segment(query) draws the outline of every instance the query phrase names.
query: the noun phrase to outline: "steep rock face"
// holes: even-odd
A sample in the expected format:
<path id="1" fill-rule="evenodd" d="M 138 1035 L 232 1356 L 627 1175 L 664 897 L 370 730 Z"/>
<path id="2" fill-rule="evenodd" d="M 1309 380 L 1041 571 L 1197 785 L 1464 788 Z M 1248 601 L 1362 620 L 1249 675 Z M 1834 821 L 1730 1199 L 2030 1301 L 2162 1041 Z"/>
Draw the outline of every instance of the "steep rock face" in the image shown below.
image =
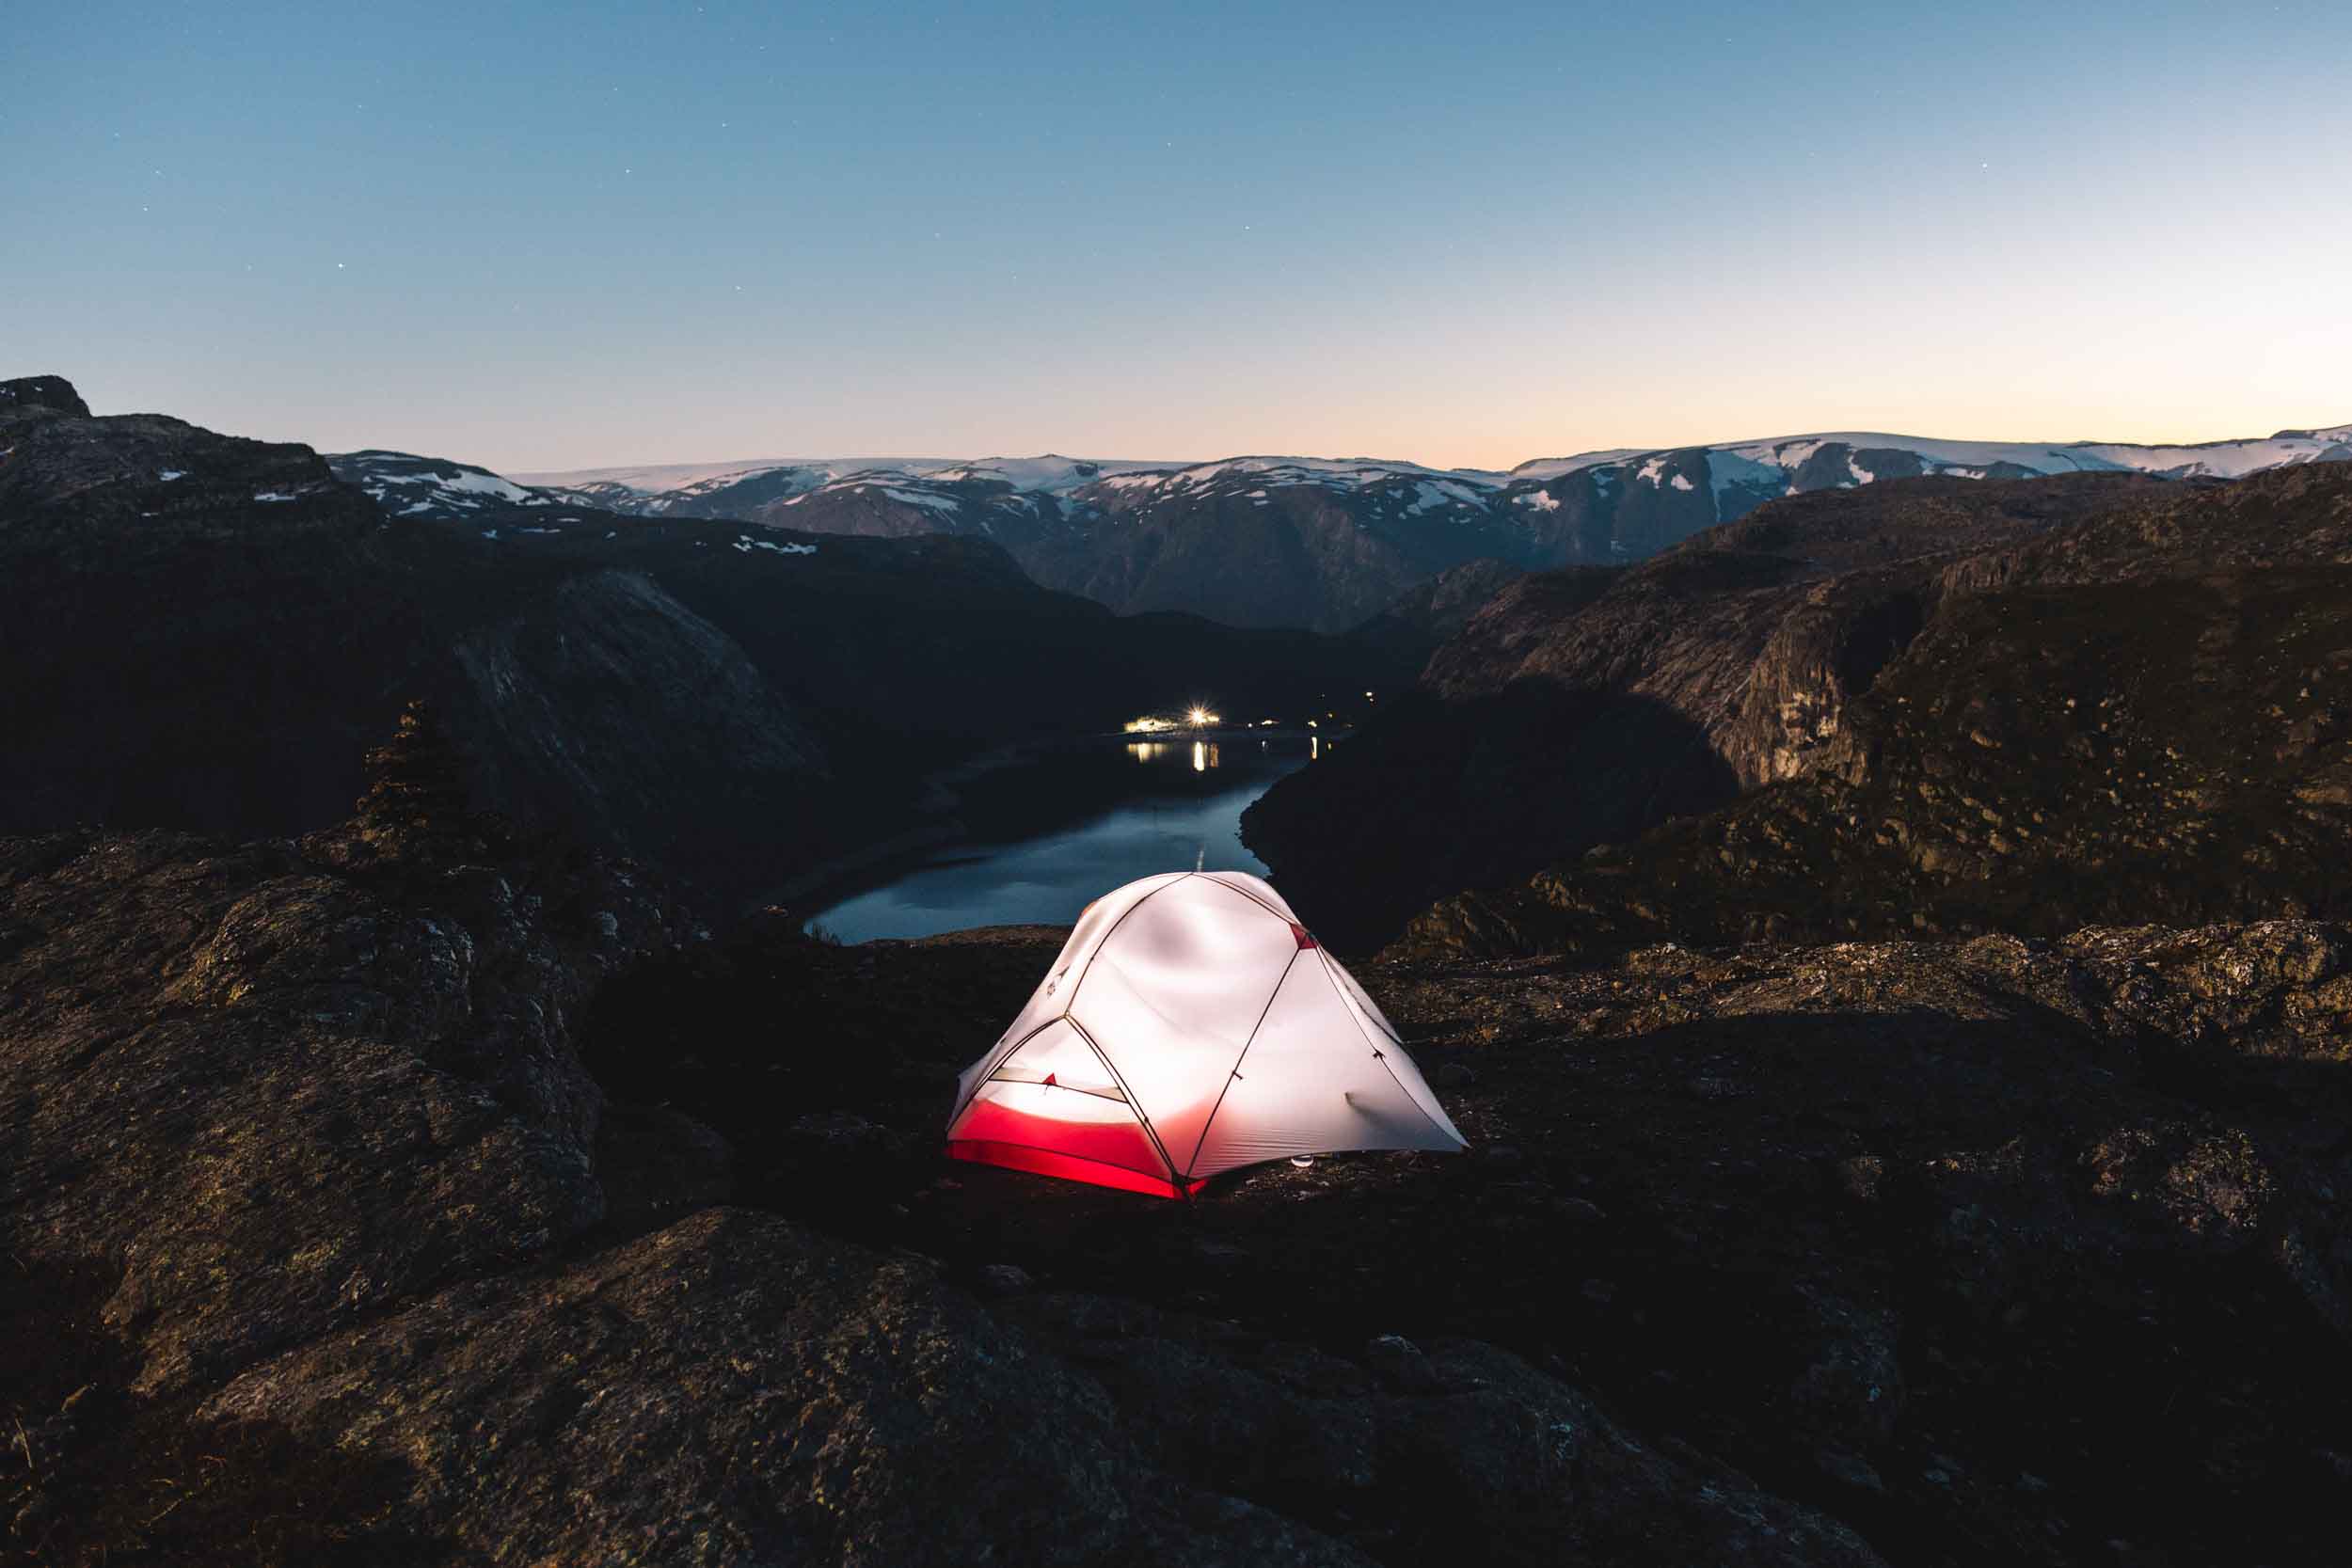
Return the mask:
<path id="1" fill-rule="evenodd" d="M 1452 892 L 1514 879 L 1590 845 L 1629 838 L 1666 819 L 1724 805 L 1742 790 L 1805 771 L 1838 735 L 1846 704 L 1906 646 L 1949 587 L 1938 562 L 2003 539 L 2023 539 L 2148 491 L 2154 483 L 2125 476 L 2045 480 L 2012 485 L 1934 479 L 1790 498 L 1622 572 L 1590 567 L 1528 577 L 1502 591 L 1429 660 L 1417 702 L 1398 705 L 1320 767 L 1281 783 L 1245 816 L 1247 836 L 1315 923 L 1343 943 L 1376 944 L 1417 910 Z"/>
<path id="2" fill-rule="evenodd" d="M 469 753 L 482 758 L 477 785 L 485 803 L 520 820 L 566 823 L 580 836 L 662 864 L 701 865 L 729 854 L 745 821 L 771 818 L 774 839 L 806 854 L 818 849 L 805 816 L 831 795 L 827 749 L 811 721 L 773 689 L 737 642 L 641 574 L 606 570 L 564 578 L 536 605 L 459 636 L 452 650 L 463 681 L 448 706 L 452 726 Z M 646 747 L 647 715 L 662 715 L 662 745 Z"/>
<path id="3" fill-rule="evenodd" d="M 2016 549 L 1970 558 L 1942 568 L 1920 632 L 1844 715 L 1814 768 L 1728 809 L 1551 869 L 1518 888 L 1451 899 L 1417 920 L 1406 941 L 1418 949 L 1453 951 L 1594 951 L 1672 937 L 1687 942 L 1995 929 L 2051 936 L 2083 924 L 2152 917 L 2176 923 L 2349 911 L 2340 852 L 2352 821 L 2352 483 L 2312 468 L 2118 513 Z"/>

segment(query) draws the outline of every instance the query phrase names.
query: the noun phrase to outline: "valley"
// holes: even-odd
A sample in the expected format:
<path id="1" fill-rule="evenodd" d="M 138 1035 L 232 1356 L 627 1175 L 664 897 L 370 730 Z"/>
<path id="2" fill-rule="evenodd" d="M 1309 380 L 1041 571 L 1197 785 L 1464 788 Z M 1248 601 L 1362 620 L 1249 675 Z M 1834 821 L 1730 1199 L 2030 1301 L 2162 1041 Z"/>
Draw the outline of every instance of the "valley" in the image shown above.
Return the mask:
<path id="1" fill-rule="evenodd" d="M 1454 526 L 1401 514 L 1467 480 L 1340 466 L 1051 475 L 1120 490 L 1297 619 L 1252 627 L 1043 587 L 992 531 L 829 530 L 601 503 L 437 460 L 244 442 L 157 415 L 95 417 L 63 381 L 0 382 L 0 527 L 10 767 L 0 801 L 0 1408 L 22 1462 L 0 1472 L 0 1561 L 394 1562 L 531 1550 L 559 1560 L 968 1563 L 1018 1540 L 1034 1562 L 1980 1564 L 2331 1560 L 2323 1500 L 2352 1487 L 2352 1242 L 2343 1128 L 2352 1037 L 2350 467 L 2296 436 L 2240 478 L 2137 467 L 2008 476 L 1947 450 L 1947 471 L 1782 492 L 1606 565 L 1462 518 L 1480 554 L 1377 552 Z M 1174 1203 L 939 1158 L 955 1076 L 1023 1004 L 1086 898 L 1170 856 L 1261 864 L 1397 1025 L 1470 1151 L 1267 1163 Z M 1306 516 L 1338 518 L 1377 570 L 1294 599 L 1274 543 Z M 1210 701 L 1290 724 L 1138 738 L 1121 724 Z M 1354 588 L 1379 581 L 1376 612 L 1319 631 Z M 1591 467 L 1501 481 L 1553 493 Z"/>

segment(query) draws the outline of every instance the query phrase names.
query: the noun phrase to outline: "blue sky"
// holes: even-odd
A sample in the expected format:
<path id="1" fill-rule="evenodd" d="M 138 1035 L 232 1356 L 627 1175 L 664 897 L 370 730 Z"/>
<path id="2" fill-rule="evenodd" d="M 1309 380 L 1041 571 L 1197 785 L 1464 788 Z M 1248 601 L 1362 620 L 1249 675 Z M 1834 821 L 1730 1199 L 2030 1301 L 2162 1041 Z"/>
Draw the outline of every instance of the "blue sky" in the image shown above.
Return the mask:
<path id="1" fill-rule="evenodd" d="M 761 455 L 1075 453 L 1144 458 L 1293 451 L 1491 466 L 1578 451 L 1859 427 L 1976 437 L 2199 439 L 2352 419 L 2352 205 L 2342 197 L 2352 122 L 2352 39 L 2340 4 L 1781 5 L 1158 5 L 365 4 L 119 5 L 88 0 L 12 13 L 0 55 L 0 373 L 63 372 L 103 411 L 158 408 L 242 435 L 423 451 L 519 470 Z"/>

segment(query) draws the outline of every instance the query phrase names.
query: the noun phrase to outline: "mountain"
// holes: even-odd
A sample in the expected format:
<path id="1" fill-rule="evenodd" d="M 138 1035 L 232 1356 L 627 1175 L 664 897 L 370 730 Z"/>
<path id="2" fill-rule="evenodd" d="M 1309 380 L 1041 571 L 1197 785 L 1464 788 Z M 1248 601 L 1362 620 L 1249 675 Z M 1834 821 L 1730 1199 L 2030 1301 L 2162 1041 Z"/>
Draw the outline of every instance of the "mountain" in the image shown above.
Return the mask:
<path id="1" fill-rule="evenodd" d="M 1416 919 L 1405 942 L 1426 951 L 1594 951 L 1674 940 L 1694 943 L 2006 932 L 2041 939 L 2095 924 L 2169 924 L 2352 914 L 2342 847 L 2352 838 L 2352 473 L 2290 469 L 2201 491 L 2153 495 L 2051 535 L 1947 562 L 1933 575 L 1915 630 L 1875 675 L 1832 697 L 1814 754 L 1773 785 L 1717 811 L 1553 866 L 1523 884 L 1450 899 Z"/>
<path id="2" fill-rule="evenodd" d="M 1671 816 L 1718 807 L 1744 790 L 1800 768 L 1836 720 L 1836 693 L 1865 681 L 1917 622 L 1937 555 L 2043 531 L 2162 484 L 2136 475 L 2081 475 L 1992 484 L 1944 479 L 1791 496 L 1628 567 L 1574 566 L 1527 576 L 1502 589 L 1434 655 L 1414 689 L 1397 696 L 1308 781 L 1280 782 L 1243 819 L 1248 840 L 1335 943 L 1376 947 L 1421 908 L 1454 892 L 1518 879 L 1594 844 L 1630 838 Z"/>
<path id="3" fill-rule="evenodd" d="M 338 457 L 347 482 L 308 448 L 238 440 L 153 414 L 93 418 L 64 381 L 0 382 L 0 654 L 11 673 L 0 699 L 13 766 L 0 776 L 0 832 L 87 823 L 284 835 L 337 819 L 360 787 L 360 760 L 411 699 L 424 699 L 448 728 L 482 802 L 525 826 L 644 859 L 730 899 L 923 824 L 926 776 L 966 752 L 1011 740 L 1094 733 L 1206 692 L 1264 713 L 1324 709 L 1336 693 L 1404 683 L 1432 639 L 1332 640 L 1293 630 L 1239 631 L 1179 614 L 1121 617 L 1086 599 L 1040 588 L 985 538 L 848 538 L 700 518 L 623 515 L 574 505 L 466 466 L 377 451 Z"/>
<path id="4" fill-rule="evenodd" d="M 1972 479 L 2019 479 L 2077 473 L 2139 473 L 2166 479 L 2238 478 L 2277 467 L 2352 460 L 2352 424 L 2325 430 L 2283 431 L 2270 437 L 2171 447 L 2094 442 L 2058 444 L 1962 441 L 1870 433 L 1836 433 L 1644 451 L 1611 451 L 1522 464 L 1511 471 L 1502 502 L 1539 515 L 1575 543 L 1568 560 L 1644 555 L 1708 527 L 1731 521 L 1779 496 L 1929 476 Z"/>
<path id="5" fill-rule="evenodd" d="M 460 520 L 501 505 L 548 506 L 562 504 L 562 498 L 527 487 L 474 466 L 395 451 L 371 450 L 327 455 L 325 460 L 335 477 L 362 490 L 386 512 L 393 516 Z"/>
<path id="6" fill-rule="evenodd" d="M 2352 468 L 2295 465 L 2227 483 L 2106 473 L 1981 484 L 1939 478 L 1785 498 L 1621 573 L 1542 573 L 1508 587 L 1432 658 L 1418 687 L 1309 778 L 1282 782 L 1245 817 L 1245 832 L 1306 915 L 1344 940 L 1377 945 L 1424 904 L 1475 888 L 1416 922 L 1411 941 L 1479 951 L 1654 940 L 1728 941 L 1743 935 L 2052 929 L 2142 915 L 2183 923 L 2335 908 L 2331 760 L 2320 683 L 2352 628 L 2336 621 L 2351 554 Z M 1546 902 L 1617 912 L 1583 932 Z M 2031 800 L 2030 817 L 1981 818 L 1995 799 Z M 2080 721 L 2046 711 L 2075 693 Z M 2197 875 L 2182 872 L 2179 847 L 2195 844 Z"/>
<path id="7" fill-rule="evenodd" d="M 532 475 L 562 496 L 638 515 L 727 516 L 824 532 L 895 537 L 939 531 L 993 539 L 1043 585 L 1086 594 L 1119 610 L 1180 610 L 1246 626 L 1304 626 L 1333 632 L 1362 623 L 1431 577 L 1472 560 L 1494 559 L 1526 569 L 1636 560 L 1786 495 L 1860 487 L 1899 478 L 2017 479 L 2083 473 L 2143 474 L 2168 479 L 2234 478 L 2274 467 L 2352 459 L 2352 425 L 2193 446 L 1969 442 L 1868 433 L 1837 433 L 1672 449 L 1619 450 L 1525 463 L 1507 472 L 1432 468 L 1391 460 L 1256 456 L 1184 465 L 1045 457 L 962 462 L 834 460 Z"/>

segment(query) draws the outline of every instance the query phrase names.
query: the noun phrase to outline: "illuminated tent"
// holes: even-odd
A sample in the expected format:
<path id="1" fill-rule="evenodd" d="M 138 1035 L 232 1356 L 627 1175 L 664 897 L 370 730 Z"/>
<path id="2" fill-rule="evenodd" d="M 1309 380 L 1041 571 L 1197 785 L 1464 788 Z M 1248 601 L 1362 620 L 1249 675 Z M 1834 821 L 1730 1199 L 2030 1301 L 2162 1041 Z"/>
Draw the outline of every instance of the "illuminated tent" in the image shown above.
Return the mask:
<path id="1" fill-rule="evenodd" d="M 1247 874 L 1197 872 L 1158 875 L 1120 887 L 1089 906 L 1028 1004 L 993 1048 L 961 1076 L 946 1136 L 951 1156 L 1167 1196 L 1189 1194 L 1213 1176 L 1250 1164 L 1305 1153 L 1369 1149 L 1461 1150 L 1467 1147 L 1383 1016 L 1343 967 L 1327 955 L 1269 884 Z"/>

